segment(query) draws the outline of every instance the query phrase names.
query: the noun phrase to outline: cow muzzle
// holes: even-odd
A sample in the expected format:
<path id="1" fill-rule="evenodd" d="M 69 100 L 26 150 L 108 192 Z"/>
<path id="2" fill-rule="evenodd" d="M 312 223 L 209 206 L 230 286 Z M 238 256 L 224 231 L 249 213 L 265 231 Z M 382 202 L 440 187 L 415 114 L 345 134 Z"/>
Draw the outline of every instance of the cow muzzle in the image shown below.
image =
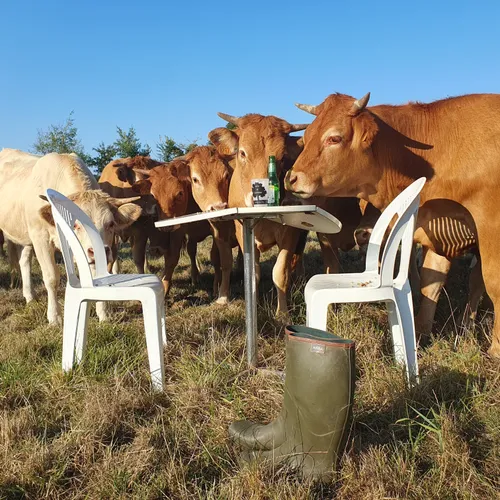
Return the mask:
<path id="1" fill-rule="evenodd" d="M 372 231 L 372 229 L 370 228 L 359 228 L 355 230 L 354 234 L 354 238 L 358 247 L 362 248 L 367 246 L 369 242 Z"/>
<path id="2" fill-rule="evenodd" d="M 87 259 L 90 265 L 95 265 L 95 256 L 94 249 L 90 246 L 87 250 Z M 112 263 L 113 261 L 113 257 L 111 248 L 107 245 L 104 246 L 106 257 L 107 263 Z"/>
<path id="3" fill-rule="evenodd" d="M 284 182 L 286 190 L 292 193 L 295 197 L 306 199 L 311 197 L 314 193 L 311 191 L 304 189 L 308 184 L 305 174 L 301 172 L 294 172 L 293 169 L 287 172 Z"/>
<path id="4" fill-rule="evenodd" d="M 208 206 L 206 211 L 208 212 L 226 209 L 228 207 L 228 203 L 226 202 L 220 202 L 218 203 L 212 204 Z"/>

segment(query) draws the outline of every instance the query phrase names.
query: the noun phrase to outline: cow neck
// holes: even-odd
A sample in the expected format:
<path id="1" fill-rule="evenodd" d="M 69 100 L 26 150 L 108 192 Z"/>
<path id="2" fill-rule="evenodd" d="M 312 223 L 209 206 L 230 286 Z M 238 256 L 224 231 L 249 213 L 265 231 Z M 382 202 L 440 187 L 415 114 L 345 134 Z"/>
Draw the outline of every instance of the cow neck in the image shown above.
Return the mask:
<path id="1" fill-rule="evenodd" d="M 380 179 L 374 187 L 376 192 L 363 197 L 372 203 L 376 208 L 383 209 L 401 192 L 416 179 L 422 177 L 433 178 L 434 172 L 431 161 L 433 147 L 431 142 L 425 139 L 431 126 L 430 119 L 423 110 L 411 110 L 404 106 L 377 106 L 370 109 L 379 129 L 372 145 L 372 150 L 375 162 L 380 171 Z"/>

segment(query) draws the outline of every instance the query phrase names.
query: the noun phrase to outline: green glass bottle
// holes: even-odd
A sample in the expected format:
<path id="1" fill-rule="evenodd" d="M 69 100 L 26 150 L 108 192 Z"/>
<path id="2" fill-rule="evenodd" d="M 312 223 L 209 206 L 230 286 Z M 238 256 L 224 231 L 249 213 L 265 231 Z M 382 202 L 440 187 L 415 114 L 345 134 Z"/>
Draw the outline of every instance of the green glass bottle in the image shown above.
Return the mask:
<path id="1" fill-rule="evenodd" d="M 269 186 L 268 199 L 268 206 L 280 206 L 280 188 L 279 181 L 277 175 L 276 161 L 275 156 L 269 156 L 268 171 Z"/>

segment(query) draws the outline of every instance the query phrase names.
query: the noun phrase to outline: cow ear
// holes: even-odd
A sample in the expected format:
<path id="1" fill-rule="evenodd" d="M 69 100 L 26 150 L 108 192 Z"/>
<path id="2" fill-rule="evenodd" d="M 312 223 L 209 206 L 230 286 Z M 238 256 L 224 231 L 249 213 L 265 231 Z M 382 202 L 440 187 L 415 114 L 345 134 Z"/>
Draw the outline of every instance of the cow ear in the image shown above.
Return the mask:
<path id="1" fill-rule="evenodd" d="M 134 183 L 132 186 L 132 190 L 138 193 L 143 195 L 150 194 L 151 188 L 151 181 L 147 179 L 143 179 Z"/>
<path id="2" fill-rule="evenodd" d="M 231 158 L 235 156 L 238 150 L 239 137 L 235 132 L 223 127 L 219 127 L 209 132 L 208 136 L 209 140 L 213 143 L 216 148 L 219 155 L 225 158 Z"/>
<path id="3" fill-rule="evenodd" d="M 370 148 L 373 142 L 373 141 L 379 130 L 374 118 L 369 112 L 363 112 L 353 119 L 354 136 L 353 141 L 354 145 L 366 149 Z"/>
<path id="4" fill-rule="evenodd" d="M 47 222 L 50 225 L 55 226 L 54 217 L 53 219 L 52 210 L 50 204 L 47 203 L 47 204 L 42 207 L 39 211 L 39 213 L 43 220 Z"/>
<path id="5" fill-rule="evenodd" d="M 190 169 L 189 163 L 185 161 L 176 161 L 175 166 L 175 167 L 172 171 L 173 175 L 174 175 L 180 180 L 184 182 L 191 182 Z"/>
<path id="6" fill-rule="evenodd" d="M 119 207 L 118 207 L 114 213 L 114 219 L 116 224 L 116 228 L 119 230 L 123 229 L 129 226 L 139 218 L 142 214 L 142 208 L 134 203 L 127 203 Z"/>

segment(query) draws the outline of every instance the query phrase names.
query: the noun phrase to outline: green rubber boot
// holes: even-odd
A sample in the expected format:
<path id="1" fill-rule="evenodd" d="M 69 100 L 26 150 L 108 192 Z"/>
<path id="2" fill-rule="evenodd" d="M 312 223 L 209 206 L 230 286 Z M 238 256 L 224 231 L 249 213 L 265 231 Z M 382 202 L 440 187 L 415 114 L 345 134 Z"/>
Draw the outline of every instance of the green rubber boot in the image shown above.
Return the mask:
<path id="1" fill-rule="evenodd" d="M 297 469 L 302 476 L 328 480 L 332 479 L 342 453 L 351 414 L 355 380 L 354 341 L 345 339 L 324 331 L 301 326 L 288 326 L 286 330 L 286 375 L 283 407 L 279 417 L 269 425 L 261 425 L 247 421 L 234 422 L 229 429 L 230 439 L 242 449 L 240 457 L 245 463 L 254 460 L 268 459 L 277 464 L 287 464 Z"/>

